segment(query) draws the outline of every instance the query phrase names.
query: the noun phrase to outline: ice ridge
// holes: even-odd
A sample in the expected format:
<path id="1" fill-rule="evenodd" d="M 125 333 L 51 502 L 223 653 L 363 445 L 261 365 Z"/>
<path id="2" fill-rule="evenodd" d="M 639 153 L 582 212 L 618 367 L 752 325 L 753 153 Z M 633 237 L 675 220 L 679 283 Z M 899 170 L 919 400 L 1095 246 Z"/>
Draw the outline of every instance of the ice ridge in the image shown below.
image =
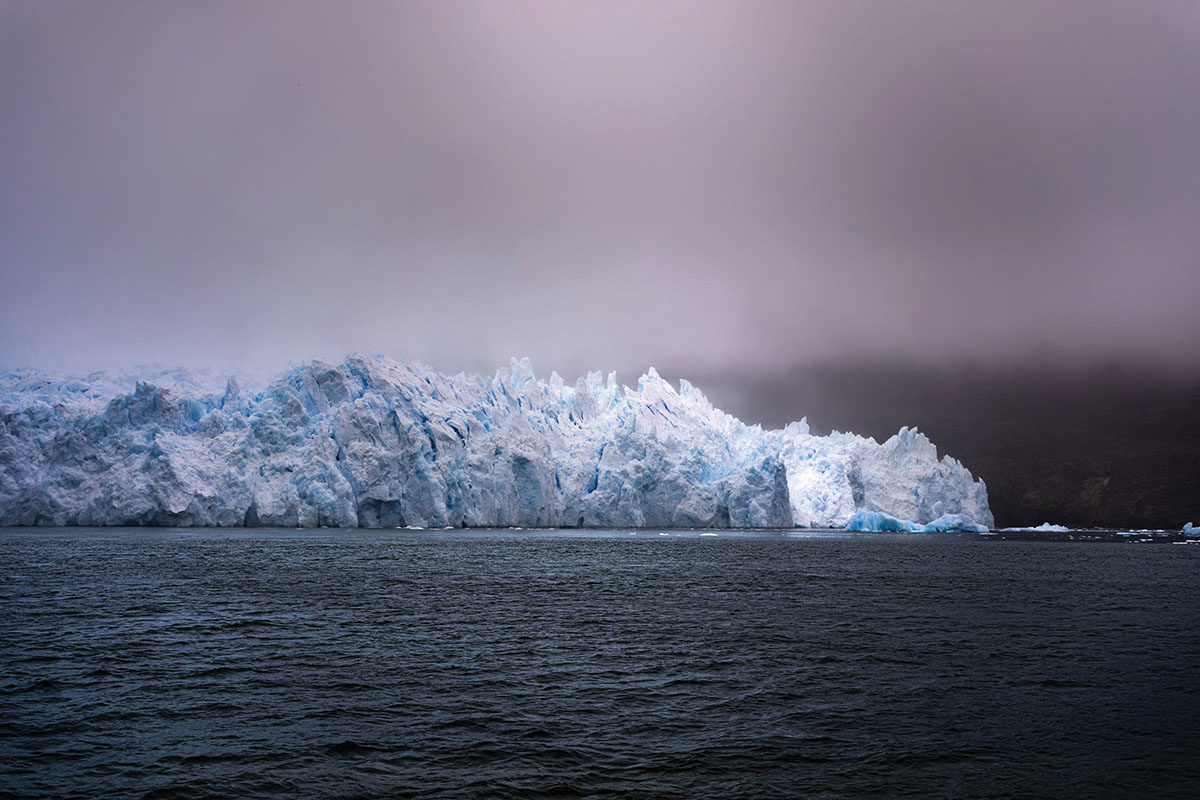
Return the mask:
<path id="1" fill-rule="evenodd" d="M 98 374 L 79 379 L 26 371 L 0 374 L 0 525 L 100 525 L 422 527 L 468 526 L 667 527 L 841 527 L 860 511 L 927 523 L 952 513 L 991 527 L 985 484 L 913 429 L 905 428 L 882 444 L 851 433 L 812 436 L 804 419 L 778 431 L 745 424 L 718 409 L 686 380 L 676 390 L 651 368 L 632 389 L 594 371 L 570 386 L 556 374 L 538 381 L 528 359 L 515 360 L 491 377 L 441 374 L 426 366 L 355 355 L 340 365 L 314 362 L 290 368 L 259 391 L 246 391 L 231 377 L 222 389 L 180 373 L 119 380 Z"/>

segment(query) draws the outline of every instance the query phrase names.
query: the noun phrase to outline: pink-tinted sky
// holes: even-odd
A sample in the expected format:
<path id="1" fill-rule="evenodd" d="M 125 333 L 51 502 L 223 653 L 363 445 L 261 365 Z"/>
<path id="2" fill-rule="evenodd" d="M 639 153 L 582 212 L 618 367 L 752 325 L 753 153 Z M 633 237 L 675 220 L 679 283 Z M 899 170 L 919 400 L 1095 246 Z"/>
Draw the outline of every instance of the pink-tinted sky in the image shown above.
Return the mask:
<path id="1" fill-rule="evenodd" d="M 447 368 L 492 368 L 510 355 L 531 355 L 540 371 L 656 365 L 679 372 L 761 369 L 833 359 L 907 358 L 939 364 L 981 360 L 1112 359 L 1196 367 L 1200 361 L 1200 9 L 1195 2 L 850 2 L 118 2 L 0 2 L 0 364 L 85 370 L 151 361 L 268 369 L 296 359 L 382 351 Z"/>

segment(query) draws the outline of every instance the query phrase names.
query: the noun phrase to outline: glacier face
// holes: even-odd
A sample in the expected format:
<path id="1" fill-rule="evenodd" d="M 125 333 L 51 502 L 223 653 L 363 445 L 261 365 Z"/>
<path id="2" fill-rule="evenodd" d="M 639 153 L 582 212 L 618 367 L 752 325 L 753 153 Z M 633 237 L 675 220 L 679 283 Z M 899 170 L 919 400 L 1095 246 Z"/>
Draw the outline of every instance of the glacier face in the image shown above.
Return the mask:
<path id="1" fill-rule="evenodd" d="M 351 357 L 339 366 L 316 362 L 292 368 L 258 391 L 244 391 L 233 378 L 222 388 L 188 373 L 166 373 L 142 380 L 108 378 L 64 379 L 27 371 L 0 375 L 0 525 L 364 526 L 841 527 L 857 512 L 876 512 L 925 523 L 952 513 L 992 526 L 985 485 L 915 430 L 905 429 L 881 444 L 850 433 L 812 436 L 804 420 L 769 432 L 719 411 L 686 380 L 677 391 L 652 369 L 631 389 L 593 372 L 570 386 L 556 375 L 537 381 L 528 360 L 515 361 L 490 378 L 473 375 L 446 376 L 424 366 L 377 357 Z"/>

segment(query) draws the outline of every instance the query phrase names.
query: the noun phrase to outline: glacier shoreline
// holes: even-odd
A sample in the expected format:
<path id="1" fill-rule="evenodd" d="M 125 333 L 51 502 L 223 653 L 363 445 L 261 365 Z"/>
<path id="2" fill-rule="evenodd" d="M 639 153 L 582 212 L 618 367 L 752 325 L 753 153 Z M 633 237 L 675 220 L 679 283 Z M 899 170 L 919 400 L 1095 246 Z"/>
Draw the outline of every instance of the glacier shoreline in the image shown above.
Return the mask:
<path id="1" fill-rule="evenodd" d="M 812 436 L 804 419 L 778 431 L 749 426 L 716 408 L 686 380 L 676 389 L 651 369 L 631 389 L 595 371 L 569 386 L 556 374 L 539 381 L 526 358 L 491 376 L 442 374 L 422 365 L 398 362 L 383 356 L 353 356 L 338 365 L 316 362 L 292 367 L 257 392 L 243 391 L 234 378 L 215 389 L 187 372 L 114 379 L 102 374 L 70 379 L 27 370 L 0 374 L 0 525 L 106 526 L 479 527 L 843 528 L 855 515 L 878 513 L 924 525 L 960 516 L 976 526 L 993 526 L 984 483 L 914 429 L 904 428 L 883 443 L 849 433 Z"/>

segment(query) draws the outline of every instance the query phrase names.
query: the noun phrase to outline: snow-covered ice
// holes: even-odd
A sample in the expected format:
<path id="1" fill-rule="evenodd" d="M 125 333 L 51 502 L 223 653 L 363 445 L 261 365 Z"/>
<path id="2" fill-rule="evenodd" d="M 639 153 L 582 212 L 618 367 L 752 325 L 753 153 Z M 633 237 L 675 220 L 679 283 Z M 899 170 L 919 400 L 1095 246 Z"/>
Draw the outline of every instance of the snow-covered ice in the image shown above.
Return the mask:
<path id="1" fill-rule="evenodd" d="M 351 357 L 340 365 L 315 362 L 291 368 L 260 390 L 244 390 L 234 378 L 220 386 L 207 377 L 178 372 L 120 378 L 97 374 L 81 379 L 24 371 L 0 374 L 0 525 L 119 525 L 444 527 L 455 526 L 736 527 L 844 527 L 857 513 L 878 513 L 922 526 L 962 514 L 974 524 L 992 525 L 985 485 L 952 457 L 941 457 L 925 436 L 907 427 L 883 443 L 849 433 L 814 436 L 803 419 L 778 431 L 749 426 L 717 409 L 686 380 L 676 389 L 651 369 L 631 389 L 595 371 L 569 386 L 556 374 L 538 381 L 527 360 L 516 360 L 490 378 L 465 374 L 446 376 L 427 367 L 378 357 Z"/>

